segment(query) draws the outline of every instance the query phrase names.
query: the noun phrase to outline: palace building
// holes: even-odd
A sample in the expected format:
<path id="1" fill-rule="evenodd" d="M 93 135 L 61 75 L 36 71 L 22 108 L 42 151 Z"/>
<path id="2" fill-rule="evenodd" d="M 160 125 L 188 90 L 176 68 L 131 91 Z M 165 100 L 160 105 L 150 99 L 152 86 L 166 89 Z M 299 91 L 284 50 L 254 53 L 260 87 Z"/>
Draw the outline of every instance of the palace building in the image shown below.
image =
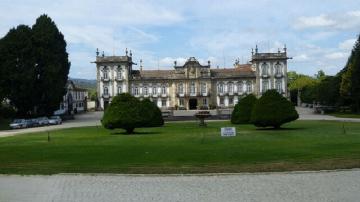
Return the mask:
<path id="1" fill-rule="evenodd" d="M 244 95 L 252 93 L 259 97 L 261 94 L 269 89 L 275 89 L 284 96 L 287 96 L 287 60 L 291 58 L 287 57 L 286 47 L 281 51 L 274 53 L 259 53 L 256 47 L 248 64 L 239 64 L 238 59 L 232 68 L 212 68 L 209 60 L 206 64 L 200 64 L 194 57 L 190 57 L 183 65 L 177 65 L 176 60 L 172 69 L 166 70 L 152 70 L 144 69 L 140 63 L 140 69 L 133 69 L 132 53 L 127 51 L 125 56 L 99 56 L 98 50 L 95 63 L 97 70 L 97 91 L 99 107 L 105 109 L 113 97 L 121 93 L 129 93 L 141 99 L 147 98 L 154 102 L 159 107 L 163 109 L 211 109 L 216 107 L 223 108 L 233 107 Z"/>

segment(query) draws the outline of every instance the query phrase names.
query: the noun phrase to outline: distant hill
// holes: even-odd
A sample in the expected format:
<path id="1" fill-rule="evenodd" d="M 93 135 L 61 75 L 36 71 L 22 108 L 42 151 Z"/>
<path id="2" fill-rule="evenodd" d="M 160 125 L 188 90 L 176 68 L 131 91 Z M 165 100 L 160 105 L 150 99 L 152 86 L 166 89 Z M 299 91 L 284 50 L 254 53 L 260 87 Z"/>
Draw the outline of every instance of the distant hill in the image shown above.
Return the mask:
<path id="1" fill-rule="evenodd" d="M 73 81 L 75 85 L 76 86 L 80 88 L 84 88 L 89 90 L 90 91 L 96 91 L 96 81 L 95 79 L 91 80 L 93 79 L 86 79 L 72 78 L 68 78 Z"/>

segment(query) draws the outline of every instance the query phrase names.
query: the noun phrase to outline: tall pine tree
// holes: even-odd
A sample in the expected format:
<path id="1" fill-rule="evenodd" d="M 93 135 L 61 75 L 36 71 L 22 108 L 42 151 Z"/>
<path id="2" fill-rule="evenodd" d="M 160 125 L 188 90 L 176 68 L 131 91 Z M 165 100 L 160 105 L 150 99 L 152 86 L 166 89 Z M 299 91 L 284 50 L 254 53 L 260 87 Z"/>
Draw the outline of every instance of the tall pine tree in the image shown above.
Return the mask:
<path id="1" fill-rule="evenodd" d="M 65 92 L 65 87 L 68 77 L 70 63 L 68 60 L 68 54 L 66 51 L 66 43 L 63 35 L 58 29 L 55 23 L 46 15 L 41 15 L 36 21 L 32 28 L 33 34 L 33 42 L 36 49 L 35 55 L 36 65 L 35 69 L 37 77 L 35 83 L 37 90 L 34 96 L 36 96 L 36 105 L 35 107 L 37 114 L 51 115 L 58 107 L 61 100 Z"/>
<path id="2" fill-rule="evenodd" d="M 34 102 L 33 92 L 35 91 L 34 84 L 35 79 L 34 68 L 35 63 L 34 54 L 34 49 L 32 41 L 32 32 L 31 28 L 25 25 L 19 25 L 18 27 L 12 28 L 0 42 L 0 70 L 1 74 L 0 83 L 1 99 L 5 98 L 9 99 L 11 104 L 16 107 L 19 116 L 30 116 L 33 108 Z"/>
<path id="3" fill-rule="evenodd" d="M 360 113 L 360 34 L 354 46 L 350 56 L 345 67 L 342 71 L 342 81 L 340 87 L 340 91 L 341 95 L 351 100 L 352 107 L 352 111 L 355 112 Z"/>

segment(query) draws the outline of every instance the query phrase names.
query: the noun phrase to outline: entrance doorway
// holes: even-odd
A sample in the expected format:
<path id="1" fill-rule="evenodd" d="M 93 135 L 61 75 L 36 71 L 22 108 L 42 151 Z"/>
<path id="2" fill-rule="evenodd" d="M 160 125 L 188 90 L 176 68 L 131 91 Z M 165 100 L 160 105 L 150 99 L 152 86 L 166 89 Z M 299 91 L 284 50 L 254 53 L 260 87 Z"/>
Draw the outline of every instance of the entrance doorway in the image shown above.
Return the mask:
<path id="1" fill-rule="evenodd" d="M 190 110 L 197 109 L 197 99 L 190 99 L 189 102 L 189 108 Z"/>

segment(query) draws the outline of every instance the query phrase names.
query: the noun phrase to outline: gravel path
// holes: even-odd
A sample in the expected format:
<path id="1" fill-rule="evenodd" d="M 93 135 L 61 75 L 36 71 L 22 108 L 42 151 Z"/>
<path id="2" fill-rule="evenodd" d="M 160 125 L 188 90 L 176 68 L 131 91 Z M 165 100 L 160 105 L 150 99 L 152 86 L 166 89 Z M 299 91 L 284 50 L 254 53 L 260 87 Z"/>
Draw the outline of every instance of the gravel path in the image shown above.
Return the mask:
<path id="1" fill-rule="evenodd" d="M 198 176 L 194 175 L 186 176 L 154 176 L 112 175 L 69 175 L 35 176 L 0 175 L 0 201 L 9 202 L 23 202 L 27 201 L 48 202 L 71 202 L 75 201 L 80 202 L 135 201 L 230 201 L 273 201 L 277 202 L 288 201 L 359 201 L 360 197 L 360 170 L 350 170 L 348 171 L 314 172 L 255 174 L 242 174 L 220 175 Z"/>

